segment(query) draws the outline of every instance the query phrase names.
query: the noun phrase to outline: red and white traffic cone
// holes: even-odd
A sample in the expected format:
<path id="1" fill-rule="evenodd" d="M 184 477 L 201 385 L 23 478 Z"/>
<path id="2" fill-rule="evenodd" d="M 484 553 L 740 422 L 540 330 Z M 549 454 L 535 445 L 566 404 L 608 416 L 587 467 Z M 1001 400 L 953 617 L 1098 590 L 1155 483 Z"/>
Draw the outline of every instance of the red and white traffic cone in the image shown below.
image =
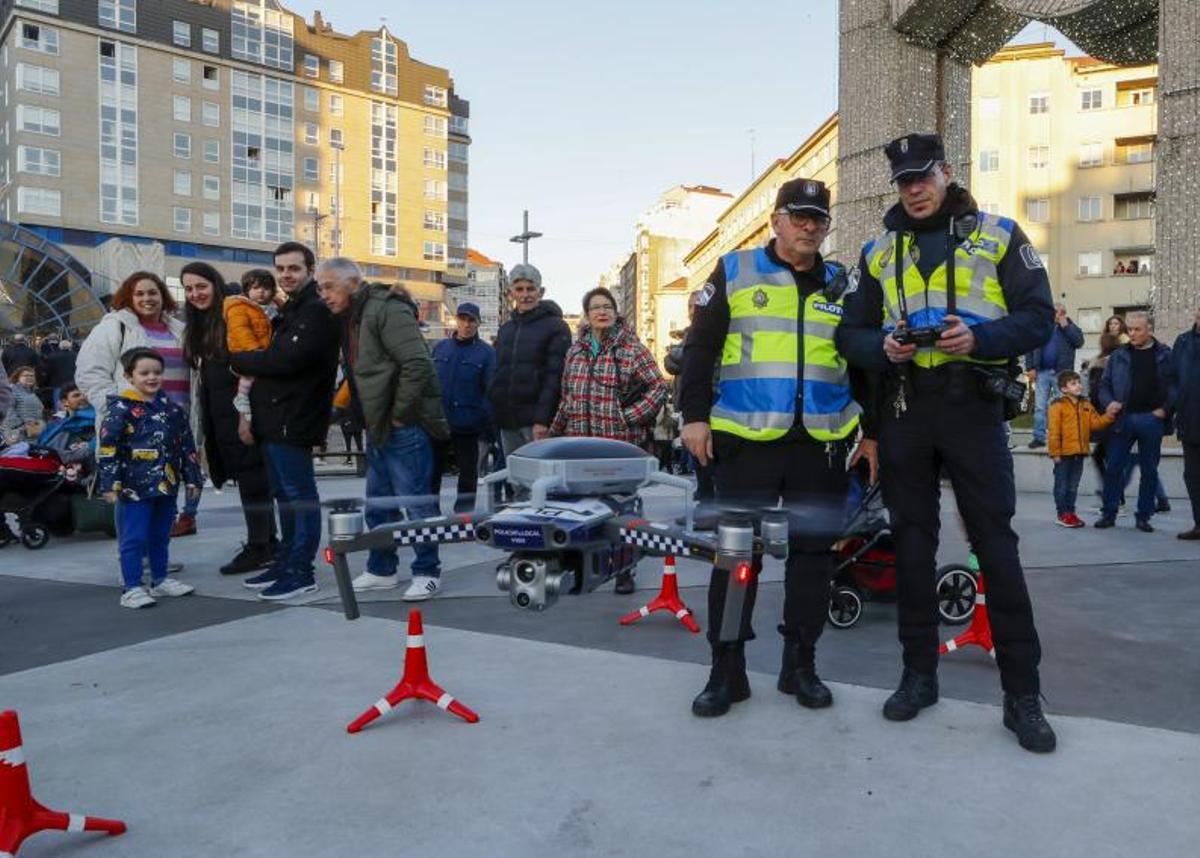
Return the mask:
<path id="1" fill-rule="evenodd" d="M 420 611 L 415 609 L 410 611 L 404 669 L 401 681 L 386 695 L 347 726 L 348 733 L 357 733 L 365 726 L 380 716 L 390 711 L 406 699 L 423 699 L 431 702 L 470 723 L 478 722 L 479 716 L 448 694 L 430 678 L 424 645 L 422 617 Z"/>
<path id="2" fill-rule="evenodd" d="M 100 831 L 113 836 L 122 834 L 127 830 L 124 822 L 49 810 L 43 806 L 32 796 L 28 771 L 25 760 L 17 712 L 9 710 L 0 713 L 0 858 L 12 858 L 26 838 L 41 831 L 56 830 L 73 832 L 86 831 Z"/>
<path id="3" fill-rule="evenodd" d="M 968 645 L 976 645 L 986 650 L 991 657 L 995 659 L 995 652 L 986 603 L 984 576 L 980 571 L 976 576 L 976 587 L 975 608 L 970 625 L 967 630 L 955 638 L 942 644 L 939 648 L 939 653 L 943 655 Z"/>
<path id="4" fill-rule="evenodd" d="M 695 620 L 692 612 L 681 599 L 678 591 L 675 567 L 675 560 L 673 556 L 667 556 L 665 560 L 660 591 L 658 595 L 650 602 L 636 611 L 622 617 L 619 622 L 623 626 L 628 626 L 656 611 L 663 610 L 671 612 L 691 633 L 700 633 L 700 628 Z"/>

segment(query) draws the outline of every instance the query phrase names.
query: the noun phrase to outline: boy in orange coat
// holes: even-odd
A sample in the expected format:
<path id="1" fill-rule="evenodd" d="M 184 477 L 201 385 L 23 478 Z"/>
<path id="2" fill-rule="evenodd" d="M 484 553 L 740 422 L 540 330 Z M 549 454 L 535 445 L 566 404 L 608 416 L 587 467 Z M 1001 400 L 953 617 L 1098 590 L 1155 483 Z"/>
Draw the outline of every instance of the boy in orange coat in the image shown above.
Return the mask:
<path id="1" fill-rule="evenodd" d="M 1085 526 L 1075 513 L 1077 492 L 1085 461 L 1090 452 L 1091 434 L 1112 424 L 1115 418 L 1097 413 L 1091 402 L 1082 395 L 1082 382 L 1079 373 L 1064 370 L 1056 377 L 1062 396 L 1049 405 L 1048 451 L 1054 462 L 1054 495 L 1057 513 L 1057 525 L 1073 528 Z"/>
<path id="2" fill-rule="evenodd" d="M 265 269 L 256 269 L 247 272 L 241 279 L 242 295 L 229 296 L 223 302 L 223 314 L 226 326 L 226 346 L 230 354 L 266 349 L 270 343 L 272 328 L 271 320 L 276 311 L 273 301 L 276 294 L 276 285 L 273 275 Z M 250 424 L 251 411 L 249 395 L 255 379 L 241 375 L 233 404 L 239 415 L 239 435 L 245 443 L 251 443 Z"/>

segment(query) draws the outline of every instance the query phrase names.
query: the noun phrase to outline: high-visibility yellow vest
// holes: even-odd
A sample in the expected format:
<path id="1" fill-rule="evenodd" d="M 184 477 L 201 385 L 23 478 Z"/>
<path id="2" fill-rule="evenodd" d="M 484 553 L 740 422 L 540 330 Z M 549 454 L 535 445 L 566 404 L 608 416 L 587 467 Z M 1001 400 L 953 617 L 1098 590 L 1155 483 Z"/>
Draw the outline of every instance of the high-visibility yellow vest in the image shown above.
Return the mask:
<path id="1" fill-rule="evenodd" d="M 998 265 L 1007 253 L 1015 224 L 1011 219 L 979 212 L 975 230 L 957 245 L 955 252 L 955 312 L 969 326 L 1007 316 L 1007 307 L 997 272 Z M 917 241 L 912 233 L 904 233 L 903 246 L 905 253 L 902 269 L 905 302 L 908 309 L 908 327 L 913 328 L 938 325 L 947 313 L 947 268 L 945 261 L 933 271 L 928 282 L 924 280 L 911 253 Z M 865 256 L 870 274 L 881 283 L 884 301 L 884 330 L 893 330 L 902 317 L 896 278 L 896 262 L 897 232 L 888 231 L 866 246 Z M 914 358 L 916 365 L 929 369 L 954 361 L 966 361 L 983 364 L 1004 364 L 1005 359 L 983 360 L 965 355 L 950 355 L 933 348 L 919 348 Z"/>
<path id="2" fill-rule="evenodd" d="M 800 293 L 790 268 L 775 264 L 763 248 L 726 254 L 723 258 L 730 320 L 722 351 L 717 397 L 710 416 L 710 427 L 751 440 L 764 441 L 780 438 L 792 428 L 800 395 L 802 423 L 807 432 L 821 442 L 847 438 L 858 426 L 861 408 L 851 395 L 847 365 L 835 347 L 834 334 L 842 316 L 842 296 L 830 301 L 822 290 L 809 295 L 801 305 Z M 826 262 L 825 281 L 831 284 L 841 267 Z M 803 358 L 803 391 L 799 386 L 799 363 Z"/>

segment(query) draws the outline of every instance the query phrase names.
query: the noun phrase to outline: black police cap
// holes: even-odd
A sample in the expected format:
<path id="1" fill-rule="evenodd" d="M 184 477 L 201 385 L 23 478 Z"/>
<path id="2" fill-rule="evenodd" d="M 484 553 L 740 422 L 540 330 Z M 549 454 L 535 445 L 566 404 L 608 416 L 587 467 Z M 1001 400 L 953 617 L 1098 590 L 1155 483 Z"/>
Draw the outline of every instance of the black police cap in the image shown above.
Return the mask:
<path id="1" fill-rule="evenodd" d="M 797 178 L 784 183 L 778 190 L 775 205 L 775 211 L 785 210 L 789 213 L 809 213 L 829 218 L 830 194 L 824 183 L 813 179 Z"/>
<path id="2" fill-rule="evenodd" d="M 884 148 L 891 166 L 891 181 L 895 182 L 901 176 L 907 174 L 922 174 L 928 172 L 934 165 L 946 161 L 944 146 L 940 135 L 919 133 L 902 136 L 892 141 Z"/>

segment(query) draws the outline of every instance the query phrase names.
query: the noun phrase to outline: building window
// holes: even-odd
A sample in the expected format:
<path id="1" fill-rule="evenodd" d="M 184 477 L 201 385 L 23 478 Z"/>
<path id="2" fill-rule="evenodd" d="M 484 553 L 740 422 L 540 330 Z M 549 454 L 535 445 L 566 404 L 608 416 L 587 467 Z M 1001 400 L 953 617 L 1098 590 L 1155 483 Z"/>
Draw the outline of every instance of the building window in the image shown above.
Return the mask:
<path id="1" fill-rule="evenodd" d="M 425 115 L 423 127 L 425 135 L 443 138 L 447 137 L 447 120 L 443 117 L 429 115 Z"/>
<path id="2" fill-rule="evenodd" d="M 398 53 L 396 43 L 385 37 L 377 37 L 372 39 L 371 58 L 372 62 L 371 81 L 371 90 L 393 96 L 397 94 Z"/>
<path id="3" fill-rule="evenodd" d="M 173 117 L 176 121 L 189 122 L 191 118 L 191 100 L 188 96 L 173 96 Z"/>
<path id="4" fill-rule="evenodd" d="M 394 256 L 397 251 L 398 164 L 397 157 L 398 133 L 398 108 L 393 104 L 371 102 L 371 251 L 373 255 Z"/>
<path id="5" fill-rule="evenodd" d="M 1098 196 L 1085 196 L 1078 199 L 1078 220 L 1082 222 L 1096 221 L 1101 220 L 1103 216 L 1102 207 L 1102 199 Z"/>
<path id="6" fill-rule="evenodd" d="M 1001 107 L 1001 103 L 999 97 L 993 96 L 985 96 L 978 99 L 979 119 L 994 119 L 1000 117 Z"/>
<path id="7" fill-rule="evenodd" d="M 202 217 L 203 231 L 205 235 L 216 236 L 220 234 L 220 215 L 218 212 L 204 211 Z"/>
<path id="8" fill-rule="evenodd" d="M 312 214 L 319 213 L 320 209 L 320 193 L 315 191 L 309 191 L 306 195 L 305 211 Z"/>
<path id="9" fill-rule="evenodd" d="M 1103 91 L 1100 89 L 1087 89 L 1081 91 L 1081 110 L 1086 111 L 1097 110 L 1102 109 L 1103 103 Z"/>
<path id="10" fill-rule="evenodd" d="M 60 113 L 57 109 L 26 105 L 17 105 L 17 126 L 18 130 L 31 133 L 57 137 L 61 132 L 61 120 Z"/>
<path id="11" fill-rule="evenodd" d="M 214 127 L 219 127 L 220 123 L 220 107 L 218 103 L 204 101 L 202 104 L 202 122 L 205 126 Z"/>
<path id="12" fill-rule="evenodd" d="M 444 262 L 446 254 L 446 246 L 443 242 L 425 241 L 423 244 L 423 259 L 427 261 Z"/>
<path id="13" fill-rule="evenodd" d="M 1117 161 L 1126 164 L 1148 163 L 1154 160 L 1154 144 L 1151 140 L 1133 143 L 1118 143 L 1116 150 Z"/>
<path id="14" fill-rule="evenodd" d="M 443 87 L 427 84 L 424 88 L 424 93 L 423 98 L 426 105 L 438 107 L 447 107 L 447 90 Z"/>
<path id="15" fill-rule="evenodd" d="M 99 157 L 99 219 L 103 222 L 135 226 L 139 220 L 138 175 L 138 109 L 137 48 L 130 44 L 100 40 L 99 45 L 99 106 L 100 110 Z"/>
<path id="16" fill-rule="evenodd" d="M 1048 198 L 1034 198 L 1026 201 L 1026 221 L 1033 223 L 1045 223 L 1049 221 L 1050 202 Z"/>
<path id="17" fill-rule="evenodd" d="M 424 166 L 436 169 L 446 169 L 446 152 L 440 150 L 425 148 L 423 160 Z"/>
<path id="18" fill-rule="evenodd" d="M 344 101 L 343 96 L 336 94 L 329 94 L 329 111 L 331 115 L 340 117 L 344 115 Z"/>
<path id="19" fill-rule="evenodd" d="M 341 84 L 344 80 L 344 64 L 340 61 L 328 60 L 328 68 L 329 78 L 331 82 Z"/>
<path id="20" fill-rule="evenodd" d="M 312 122 L 306 122 L 304 125 L 304 143 L 308 145 L 319 145 L 319 127 L 318 123 Z"/>
<path id="21" fill-rule="evenodd" d="M 438 180 L 428 179 L 424 181 L 424 199 L 445 201 L 447 194 L 447 188 L 446 183 Z"/>
<path id="22" fill-rule="evenodd" d="M 344 139 L 343 130 L 339 128 L 331 128 L 329 132 L 329 144 L 335 148 L 344 148 Z"/>
<path id="23" fill-rule="evenodd" d="M 290 72 L 294 70 L 294 46 L 292 16 L 278 9 L 262 0 L 234 0 L 231 7 L 231 52 L 235 58 L 247 60 Z"/>
<path id="24" fill-rule="evenodd" d="M 17 170 L 21 172 L 58 178 L 61 174 L 61 154 L 59 150 L 22 145 L 18 147 Z"/>
<path id="25" fill-rule="evenodd" d="M 424 228 L 440 232 L 445 231 L 445 215 L 440 212 L 429 210 L 424 211 Z"/>
<path id="26" fill-rule="evenodd" d="M 22 63 L 18 63 L 16 67 L 16 90 L 45 95 L 56 96 L 60 95 L 60 72 L 56 69 Z"/>
<path id="27" fill-rule="evenodd" d="M 173 207 L 173 228 L 176 233 L 190 233 L 192 228 L 192 212 L 190 208 L 180 207 Z"/>
<path id="28" fill-rule="evenodd" d="M 468 163 L 468 145 L 457 142 L 450 142 L 448 148 L 449 160 L 456 163 L 464 164 Z"/>
<path id="29" fill-rule="evenodd" d="M 54 15 L 59 14 L 59 5 L 58 0 L 16 0 L 16 6 L 21 7 L 28 8 L 32 10 Z"/>
<path id="30" fill-rule="evenodd" d="M 999 170 L 999 150 L 981 150 L 979 156 L 979 166 L 980 172 L 994 172 Z"/>
<path id="31" fill-rule="evenodd" d="M 192 191 L 191 186 L 191 181 L 192 175 L 190 171 L 182 170 L 174 170 L 173 189 L 173 194 L 181 196 L 191 196 Z"/>
<path id="32" fill-rule="evenodd" d="M 232 101 L 229 123 L 232 132 L 231 173 L 228 195 L 231 202 L 231 220 L 229 231 L 231 237 L 278 243 L 293 238 L 295 213 L 293 198 L 296 129 L 294 121 L 296 87 L 291 81 L 231 69 L 230 82 Z"/>
<path id="33" fill-rule="evenodd" d="M 24 187 L 19 187 L 17 195 L 18 199 L 18 211 L 23 213 L 56 217 L 61 217 L 61 194 L 59 190 L 42 188 Z"/>
<path id="34" fill-rule="evenodd" d="M 215 54 L 220 54 L 220 36 L 217 30 L 209 28 L 202 28 L 202 50 L 208 53 Z"/>
<path id="35" fill-rule="evenodd" d="M 98 7 L 98 22 L 101 27 L 120 30 L 125 32 L 136 33 L 136 0 L 99 0 Z"/>
<path id="36" fill-rule="evenodd" d="M 216 200 L 220 198 L 220 176 L 207 174 L 203 176 L 202 194 L 205 199 Z"/>
<path id="37" fill-rule="evenodd" d="M 173 23 L 173 43 L 178 46 L 187 47 L 191 47 L 191 28 L 189 23 L 183 21 L 175 20 Z"/>
<path id="38" fill-rule="evenodd" d="M 59 55 L 59 32 L 53 28 L 25 22 L 21 24 L 20 47 L 52 55 Z"/>
<path id="39" fill-rule="evenodd" d="M 459 172 L 453 172 L 448 175 L 449 181 L 449 188 L 452 190 L 465 192 L 468 188 L 468 179 L 467 174 Z"/>
<path id="40" fill-rule="evenodd" d="M 1101 273 L 1102 252 L 1098 251 L 1088 251 L 1078 253 L 1078 276 L 1099 276 Z"/>
<path id="41" fill-rule="evenodd" d="M 454 115 L 450 118 L 450 131 L 456 134 L 464 136 L 468 136 L 469 121 L 467 117 Z M 822 152 L 827 152 L 830 147 L 826 146 L 822 148 Z"/>
<path id="42" fill-rule="evenodd" d="M 190 84 L 191 64 L 187 59 L 175 58 L 172 61 L 172 73 L 173 81 L 180 84 Z"/>
<path id="43" fill-rule="evenodd" d="M 214 90 L 219 89 L 220 83 L 219 74 L 219 70 L 216 66 L 210 65 L 202 65 L 203 85 L 205 89 Z"/>
<path id="44" fill-rule="evenodd" d="M 1154 198 L 1151 192 L 1123 194 L 1114 196 L 1114 218 L 1120 220 L 1148 219 L 1154 217 Z"/>
<path id="45" fill-rule="evenodd" d="M 318 112 L 320 108 L 320 93 L 316 88 L 306 87 L 303 91 L 304 110 L 311 112 Z"/>
<path id="46" fill-rule="evenodd" d="M 466 201 L 451 200 L 448 204 L 449 217 L 453 219 L 464 220 L 468 219 L 468 209 Z"/>
<path id="47" fill-rule="evenodd" d="M 191 140 L 190 135 L 183 133 L 173 133 L 173 153 L 175 157 L 184 158 L 186 159 L 191 157 Z"/>
<path id="48" fill-rule="evenodd" d="M 1151 86 L 1133 89 L 1119 90 L 1117 94 L 1117 106 L 1124 107 L 1144 106 L 1153 104 L 1155 100 L 1155 88 Z"/>
<path id="49" fill-rule="evenodd" d="M 320 174 L 319 171 L 319 158 L 310 156 L 303 159 L 303 177 L 306 182 L 318 182 Z"/>
<path id="50" fill-rule="evenodd" d="M 303 60 L 303 70 L 306 77 L 313 78 L 319 78 L 319 70 L 320 64 L 318 56 L 306 54 Z"/>
<path id="51" fill-rule="evenodd" d="M 1049 146 L 1033 146 L 1028 148 L 1028 164 L 1031 169 L 1043 169 L 1048 166 L 1049 156 Z"/>
<path id="52" fill-rule="evenodd" d="M 1082 168 L 1094 167 L 1103 165 L 1104 161 L 1104 148 L 1102 142 L 1087 142 L 1080 145 L 1079 166 Z"/>
<path id="53" fill-rule="evenodd" d="M 1044 92 L 1031 94 L 1029 97 L 1029 114 L 1045 114 L 1049 112 L 1049 94 Z"/>
<path id="54" fill-rule="evenodd" d="M 206 163 L 220 163 L 220 141 L 213 139 L 206 139 L 203 143 L 203 158 Z"/>

